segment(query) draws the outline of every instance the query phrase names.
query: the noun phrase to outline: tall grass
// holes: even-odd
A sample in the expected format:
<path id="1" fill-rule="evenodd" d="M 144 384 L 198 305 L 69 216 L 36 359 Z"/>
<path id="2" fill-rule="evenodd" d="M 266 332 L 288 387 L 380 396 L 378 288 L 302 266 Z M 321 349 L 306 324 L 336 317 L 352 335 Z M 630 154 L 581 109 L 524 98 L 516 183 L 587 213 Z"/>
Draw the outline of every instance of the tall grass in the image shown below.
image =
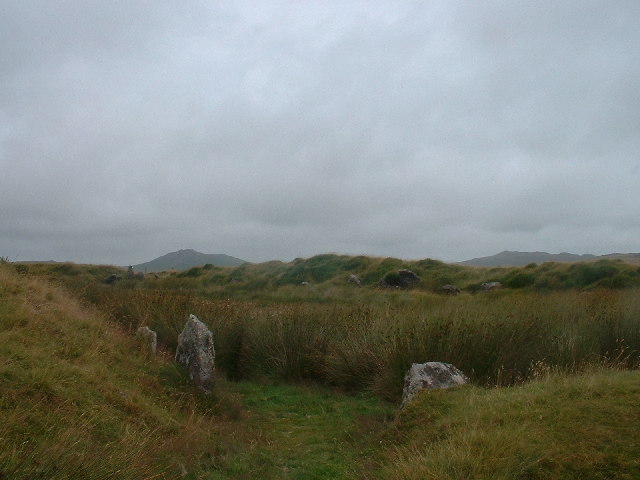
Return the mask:
<path id="1" fill-rule="evenodd" d="M 19 274 L 4 266 L 0 270 L 0 479 L 167 479 L 180 477 L 180 462 L 194 472 L 199 458 L 212 446 L 211 431 L 214 427 L 211 412 L 219 398 L 200 399 L 191 395 L 190 386 L 180 371 L 162 356 L 151 358 L 141 353 L 133 336 L 107 321 L 94 309 L 86 308 L 66 292 L 28 274 Z M 212 405 L 199 404 L 207 399 Z"/>
<path id="2" fill-rule="evenodd" d="M 172 350 L 189 313 L 194 313 L 213 329 L 218 366 L 233 379 L 267 376 L 288 381 L 312 380 L 350 390 L 369 389 L 389 399 L 399 399 L 404 373 L 413 362 L 440 361 L 454 364 L 480 385 L 508 385 L 526 381 L 543 367 L 576 373 L 588 365 L 607 364 L 628 367 L 637 367 L 640 356 L 640 301 L 637 290 L 600 290 L 584 293 L 569 291 L 545 293 L 510 291 L 452 297 L 405 292 L 380 293 L 376 302 L 331 304 L 311 303 L 263 303 L 255 301 L 210 300 L 183 292 L 99 288 L 92 300 L 131 330 L 144 323 L 158 332 L 160 342 Z"/>

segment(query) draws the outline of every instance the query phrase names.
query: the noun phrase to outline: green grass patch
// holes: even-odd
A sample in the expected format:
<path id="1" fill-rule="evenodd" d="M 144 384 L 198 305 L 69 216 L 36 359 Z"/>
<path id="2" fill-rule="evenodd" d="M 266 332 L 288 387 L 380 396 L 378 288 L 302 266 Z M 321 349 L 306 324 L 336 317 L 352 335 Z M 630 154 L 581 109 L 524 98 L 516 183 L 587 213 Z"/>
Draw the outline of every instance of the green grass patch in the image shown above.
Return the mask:
<path id="1" fill-rule="evenodd" d="M 250 383 L 243 382 L 229 386 L 242 398 L 243 412 L 242 429 L 248 442 L 234 454 L 226 456 L 214 465 L 208 478 L 223 479 L 307 479 L 311 480 L 360 478 L 365 473 L 376 446 L 372 439 L 378 437 L 389 420 L 393 410 L 389 405 L 369 396 L 351 396 L 316 387 Z"/>

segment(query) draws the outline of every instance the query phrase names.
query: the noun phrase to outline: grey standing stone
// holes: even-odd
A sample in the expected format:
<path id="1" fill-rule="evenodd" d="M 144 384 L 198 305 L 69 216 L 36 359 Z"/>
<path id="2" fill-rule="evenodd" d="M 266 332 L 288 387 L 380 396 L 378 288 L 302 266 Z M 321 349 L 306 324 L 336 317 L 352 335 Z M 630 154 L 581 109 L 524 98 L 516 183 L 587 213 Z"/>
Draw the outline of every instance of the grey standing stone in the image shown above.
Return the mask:
<path id="1" fill-rule="evenodd" d="M 413 363 L 405 376 L 403 393 L 402 397 L 401 408 L 405 406 L 417 392 L 426 389 L 434 389 L 447 388 L 459 385 L 467 384 L 469 381 L 468 377 L 454 366 L 450 364 L 438 362 L 429 362 L 421 364 Z"/>
<path id="2" fill-rule="evenodd" d="M 215 353 L 212 334 L 205 324 L 192 314 L 189 317 L 182 332 L 178 338 L 178 344 L 175 357 L 176 362 L 184 366 L 187 370 L 192 381 L 198 386 L 207 392 L 211 392 L 214 385 L 215 363 Z"/>
<path id="3" fill-rule="evenodd" d="M 149 349 L 152 354 L 156 354 L 157 344 L 157 333 L 146 326 L 142 326 L 137 329 L 136 336 L 140 338 L 145 342 Z"/>

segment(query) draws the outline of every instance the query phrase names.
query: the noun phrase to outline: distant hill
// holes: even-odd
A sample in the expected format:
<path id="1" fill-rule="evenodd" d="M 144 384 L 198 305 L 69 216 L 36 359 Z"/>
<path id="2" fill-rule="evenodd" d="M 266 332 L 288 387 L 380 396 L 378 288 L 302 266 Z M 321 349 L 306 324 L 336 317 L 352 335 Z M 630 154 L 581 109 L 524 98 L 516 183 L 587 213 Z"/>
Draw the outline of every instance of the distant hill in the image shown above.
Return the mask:
<path id="1" fill-rule="evenodd" d="M 624 254 L 618 253 L 611 253 L 613 254 L 608 254 L 597 257 L 598 259 L 621 260 L 627 263 L 640 264 L 640 253 L 628 253 Z"/>
<path id="2" fill-rule="evenodd" d="M 199 266 L 207 264 L 223 267 L 236 267 L 248 262 L 225 254 L 206 254 L 198 252 L 192 249 L 186 249 L 166 254 L 151 261 L 144 263 L 133 265 L 134 272 L 158 272 L 168 270 L 184 270 L 195 266 Z"/>
<path id="3" fill-rule="evenodd" d="M 481 257 L 468 260 L 458 263 L 465 265 L 490 267 L 505 266 L 523 266 L 532 263 L 557 262 L 571 262 L 593 260 L 599 257 L 590 254 L 578 255 L 565 252 L 557 254 L 552 254 L 545 252 L 530 252 L 504 251 L 492 256 Z"/>

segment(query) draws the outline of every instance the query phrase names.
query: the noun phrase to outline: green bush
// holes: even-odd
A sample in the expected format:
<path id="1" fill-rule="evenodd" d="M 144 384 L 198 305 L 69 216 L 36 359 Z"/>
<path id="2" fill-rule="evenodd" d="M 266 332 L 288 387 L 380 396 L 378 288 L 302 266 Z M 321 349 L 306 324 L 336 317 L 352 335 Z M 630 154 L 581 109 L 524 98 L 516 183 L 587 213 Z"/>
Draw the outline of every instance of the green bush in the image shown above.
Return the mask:
<path id="1" fill-rule="evenodd" d="M 520 288 L 527 287 L 533 285 L 535 281 L 535 277 L 533 274 L 525 273 L 517 273 L 504 282 L 508 287 L 513 288 Z"/>

